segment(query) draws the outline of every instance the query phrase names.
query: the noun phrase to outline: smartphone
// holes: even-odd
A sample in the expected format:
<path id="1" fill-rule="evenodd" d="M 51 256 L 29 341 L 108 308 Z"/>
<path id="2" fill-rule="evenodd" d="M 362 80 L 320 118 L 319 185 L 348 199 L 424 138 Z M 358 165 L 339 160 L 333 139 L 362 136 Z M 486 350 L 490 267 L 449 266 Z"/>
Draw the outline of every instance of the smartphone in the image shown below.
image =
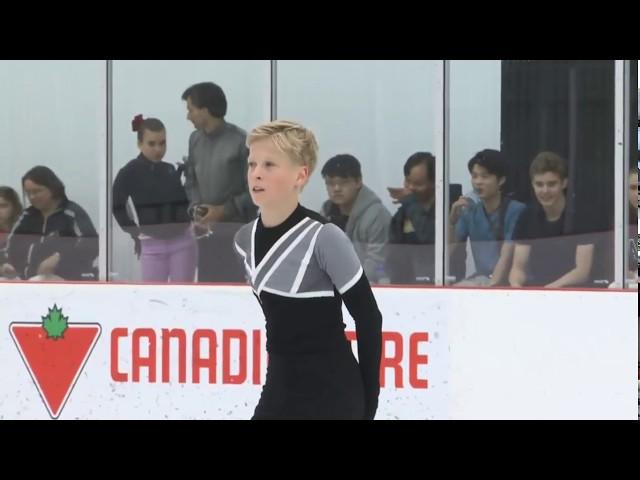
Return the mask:
<path id="1" fill-rule="evenodd" d="M 450 209 L 452 205 L 462 194 L 462 185 L 460 184 L 449 184 L 449 207 Z"/>

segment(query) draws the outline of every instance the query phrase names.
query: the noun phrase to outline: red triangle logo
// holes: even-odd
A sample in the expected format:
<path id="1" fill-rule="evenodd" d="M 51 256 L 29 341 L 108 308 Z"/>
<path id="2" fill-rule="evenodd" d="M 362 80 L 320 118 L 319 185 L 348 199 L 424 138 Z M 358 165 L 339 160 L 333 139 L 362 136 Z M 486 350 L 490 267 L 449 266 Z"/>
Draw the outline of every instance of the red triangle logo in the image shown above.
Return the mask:
<path id="1" fill-rule="evenodd" d="M 51 417 L 55 419 L 60 415 L 101 333 L 101 326 L 96 323 L 79 324 L 75 323 L 69 323 L 61 338 L 49 338 L 47 332 L 41 323 L 20 323 L 14 322 L 9 325 L 10 333 L 34 383 Z"/>

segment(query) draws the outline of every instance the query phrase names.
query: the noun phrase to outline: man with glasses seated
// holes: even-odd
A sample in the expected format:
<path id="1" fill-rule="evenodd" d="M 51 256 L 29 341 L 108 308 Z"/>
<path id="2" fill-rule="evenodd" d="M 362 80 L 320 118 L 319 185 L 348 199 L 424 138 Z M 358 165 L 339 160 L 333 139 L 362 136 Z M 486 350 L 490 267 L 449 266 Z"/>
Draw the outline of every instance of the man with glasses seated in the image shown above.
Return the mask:
<path id="1" fill-rule="evenodd" d="M 341 154 L 328 159 L 321 171 L 330 200 L 325 201 L 322 207 L 322 215 L 345 232 L 353 244 L 367 276 L 373 283 L 389 283 L 388 277 L 385 271 L 385 247 L 387 243 L 391 215 L 376 194 L 363 183 L 360 163 L 352 154 Z"/>

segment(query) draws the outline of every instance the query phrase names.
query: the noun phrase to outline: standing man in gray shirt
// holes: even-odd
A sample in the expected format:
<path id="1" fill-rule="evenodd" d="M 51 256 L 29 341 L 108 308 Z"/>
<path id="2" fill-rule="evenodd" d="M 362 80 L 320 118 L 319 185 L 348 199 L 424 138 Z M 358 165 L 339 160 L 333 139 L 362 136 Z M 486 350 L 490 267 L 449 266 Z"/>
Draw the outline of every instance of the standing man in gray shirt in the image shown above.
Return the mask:
<path id="1" fill-rule="evenodd" d="M 235 259 L 232 246 L 235 233 L 244 224 L 257 216 L 257 209 L 251 199 L 247 185 L 247 161 L 246 132 L 235 125 L 225 121 L 227 102 L 222 88 L 212 82 L 203 82 L 191 86 L 184 91 L 182 98 L 187 104 L 187 119 L 192 122 L 196 130 L 190 135 L 188 159 L 185 163 L 185 185 L 194 217 L 198 242 L 198 282 L 244 282 L 244 274 Z"/>

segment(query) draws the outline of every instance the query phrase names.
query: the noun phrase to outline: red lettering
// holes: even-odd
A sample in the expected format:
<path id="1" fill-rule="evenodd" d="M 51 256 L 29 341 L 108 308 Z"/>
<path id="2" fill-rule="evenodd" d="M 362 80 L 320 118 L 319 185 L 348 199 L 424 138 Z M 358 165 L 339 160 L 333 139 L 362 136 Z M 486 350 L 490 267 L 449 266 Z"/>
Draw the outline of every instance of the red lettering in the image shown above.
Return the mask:
<path id="1" fill-rule="evenodd" d="M 132 382 L 140 382 L 140 370 L 143 366 L 148 368 L 148 379 L 149 383 L 155 383 L 156 379 L 156 338 L 155 331 L 150 328 L 142 328 L 133 330 L 132 366 Z M 140 348 L 141 338 L 146 338 L 148 341 L 148 356 L 145 357 L 141 355 Z"/>
<path id="2" fill-rule="evenodd" d="M 261 362 L 261 339 L 260 330 L 253 330 L 253 345 L 252 349 L 253 355 L 253 368 L 252 383 L 255 385 L 259 385 L 261 382 L 261 372 L 260 368 Z"/>
<path id="3" fill-rule="evenodd" d="M 346 334 L 347 340 L 351 343 L 352 343 L 357 340 L 356 333 L 353 331 L 345 331 L 345 336 Z"/>
<path id="4" fill-rule="evenodd" d="M 200 383 L 200 369 L 205 367 L 208 371 L 208 380 L 210 385 L 216 382 L 216 350 L 217 344 L 215 331 L 209 330 L 198 329 L 193 333 L 192 348 L 193 352 L 192 365 L 192 373 L 193 383 L 197 384 Z M 205 339 L 208 340 L 208 356 L 203 358 L 200 353 L 201 352 L 200 347 L 201 339 Z"/>
<path id="5" fill-rule="evenodd" d="M 120 372 L 118 369 L 119 352 L 118 343 L 119 338 L 126 337 L 128 336 L 128 328 L 114 328 L 111 333 L 111 353 L 110 358 L 111 362 L 111 366 L 110 370 L 112 379 L 117 382 L 128 382 L 128 377 L 127 373 Z"/>
<path id="6" fill-rule="evenodd" d="M 236 384 L 241 384 L 246 380 L 247 362 L 247 341 L 245 332 L 243 330 L 231 329 L 223 331 L 223 383 Z M 237 340 L 239 343 L 239 353 L 237 357 L 239 370 L 237 374 L 231 374 L 231 344 L 232 340 Z"/>
<path id="7" fill-rule="evenodd" d="M 166 329 L 162 329 L 162 383 L 170 383 L 170 339 L 174 338 L 178 339 L 178 383 L 186 383 L 186 335 L 184 329 Z"/>
<path id="8" fill-rule="evenodd" d="M 399 332 L 390 332 L 382 332 L 382 349 L 380 371 L 380 381 L 381 387 L 384 387 L 386 382 L 386 369 L 392 368 L 394 376 L 394 386 L 397 388 L 403 388 L 404 384 L 403 379 L 403 349 L 404 343 L 402 334 Z M 409 351 L 408 364 L 409 376 L 409 385 L 414 388 L 428 388 L 428 382 L 427 378 L 418 378 L 418 372 L 419 366 L 428 364 L 428 355 L 421 354 L 418 352 L 420 344 L 428 342 L 428 332 L 417 332 L 409 335 Z M 358 340 L 354 331 L 345 331 L 346 338 L 352 344 Z M 393 354 L 387 351 L 387 344 L 393 344 Z"/>
<path id="9" fill-rule="evenodd" d="M 402 373 L 402 368 L 401 364 L 403 353 L 403 348 L 402 335 L 398 332 L 382 332 L 382 350 L 380 370 L 380 386 L 385 387 L 385 370 L 388 368 L 392 368 L 395 376 L 395 388 L 403 388 Z M 394 351 L 393 356 L 387 356 L 386 345 L 388 343 L 394 343 Z"/>
<path id="10" fill-rule="evenodd" d="M 225 329 L 219 332 L 209 329 L 197 329 L 192 333 L 182 328 L 134 328 L 131 333 L 126 327 L 112 328 L 110 340 L 110 374 L 113 382 L 141 382 L 141 369 L 146 369 L 148 383 L 157 382 L 157 371 L 161 368 L 161 383 L 171 383 L 177 373 L 177 382 L 183 384 L 190 380 L 195 384 L 201 383 L 201 376 L 205 369 L 209 384 L 217 384 L 219 362 L 221 361 L 221 383 L 235 385 L 249 383 L 259 385 L 263 381 L 262 363 L 263 347 L 261 330 L 252 330 L 249 345 L 249 332 L 241 329 Z M 381 387 L 404 388 L 425 389 L 429 387 L 425 368 L 429 363 L 428 346 L 429 336 L 427 332 L 406 332 L 387 331 L 382 333 L 382 347 L 380 367 L 380 383 Z M 357 351 L 357 337 L 355 331 L 344 331 L 353 351 Z M 130 371 L 121 371 L 121 365 L 127 365 L 126 358 L 121 364 L 120 357 L 125 350 L 131 353 Z M 123 339 L 130 339 L 131 346 L 123 347 Z M 408 341 L 408 355 L 404 355 L 405 341 Z M 387 378 L 389 368 L 394 378 Z M 220 349 L 217 342 L 222 334 Z M 157 342 L 158 332 L 161 336 L 161 342 Z M 187 371 L 191 372 L 191 378 L 187 379 Z M 268 354 L 265 361 L 268 366 Z"/>
<path id="11" fill-rule="evenodd" d="M 418 378 L 418 365 L 428 365 L 428 355 L 422 355 L 418 353 L 418 347 L 420 343 L 428 343 L 428 332 L 417 332 L 412 334 L 411 335 L 409 341 L 410 346 L 409 351 L 409 365 L 410 369 L 409 376 L 409 382 L 412 387 L 417 388 L 428 388 L 428 381 L 425 377 L 424 379 Z"/>

